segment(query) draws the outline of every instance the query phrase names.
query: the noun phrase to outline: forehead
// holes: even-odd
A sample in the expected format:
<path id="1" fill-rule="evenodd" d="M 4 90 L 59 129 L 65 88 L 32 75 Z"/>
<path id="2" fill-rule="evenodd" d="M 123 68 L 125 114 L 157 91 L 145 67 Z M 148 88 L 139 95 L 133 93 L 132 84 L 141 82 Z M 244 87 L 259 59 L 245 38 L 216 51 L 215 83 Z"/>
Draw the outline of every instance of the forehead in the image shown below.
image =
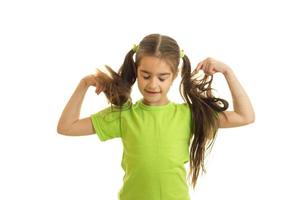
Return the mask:
<path id="1" fill-rule="evenodd" d="M 138 71 L 149 74 L 164 75 L 169 75 L 172 73 L 171 68 L 171 67 L 168 63 L 161 59 L 156 57 L 146 56 L 144 56 L 140 61 L 138 68 Z"/>

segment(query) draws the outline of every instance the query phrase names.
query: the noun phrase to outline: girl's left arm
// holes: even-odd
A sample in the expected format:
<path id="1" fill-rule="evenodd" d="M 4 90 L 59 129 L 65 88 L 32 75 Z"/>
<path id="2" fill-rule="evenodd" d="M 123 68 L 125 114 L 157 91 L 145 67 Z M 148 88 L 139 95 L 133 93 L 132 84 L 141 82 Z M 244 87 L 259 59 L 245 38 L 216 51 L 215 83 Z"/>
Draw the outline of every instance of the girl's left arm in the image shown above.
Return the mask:
<path id="1" fill-rule="evenodd" d="M 230 89 L 231 94 L 233 103 L 234 112 L 229 115 L 229 116 L 233 117 L 234 115 L 238 115 L 237 117 L 242 119 L 235 121 L 241 121 L 241 125 L 246 124 L 253 123 L 255 120 L 255 113 L 253 107 L 249 98 L 246 92 L 238 80 L 234 73 L 232 69 L 228 67 L 224 72 L 223 74 L 227 82 Z M 225 127 L 229 124 L 226 124 L 226 119 L 223 119 L 223 126 L 221 123 L 221 126 Z M 229 111 L 225 111 L 225 113 L 229 114 L 231 112 Z M 221 122 L 222 124 L 222 118 L 221 120 L 220 118 Z M 235 119 L 231 119 L 231 121 L 233 120 Z"/>
<path id="2" fill-rule="evenodd" d="M 255 113 L 250 100 L 246 92 L 238 80 L 233 71 L 229 66 L 223 63 L 212 58 L 208 58 L 198 64 L 196 70 L 202 69 L 206 73 L 211 75 L 217 72 L 219 72 L 223 74 L 227 82 L 232 96 L 233 104 L 234 111 L 224 111 L 224 113 L 227 117 L 227 120 L 223 115 L 219 115 L 220 128 L 227 128 L 240 126 L 252 123 L 255 121 Z"/>

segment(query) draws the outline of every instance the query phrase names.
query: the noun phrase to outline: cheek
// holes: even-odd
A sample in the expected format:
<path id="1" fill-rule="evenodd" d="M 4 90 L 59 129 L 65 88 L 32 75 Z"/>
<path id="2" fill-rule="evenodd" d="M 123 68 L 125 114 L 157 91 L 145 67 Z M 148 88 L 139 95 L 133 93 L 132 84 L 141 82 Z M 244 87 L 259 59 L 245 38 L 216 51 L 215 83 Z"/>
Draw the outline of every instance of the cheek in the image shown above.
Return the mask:
<path id="1" fill-rule="evenodd" d="M 165 90 L 169 90 L 170 86 L 171 88 L 172 82 L 170 79 L 168 82 L 167 80 L 166 84 L 165 82 L 163 86 Z"/>
<path id="2" fill-rule="evenodd" d="M 139 85 L 144 85 L 145 83 L 146 82 L 141 79 L 138 79 L 137 81 Z"/>
<path id="3" fill-rule="evenodd" d="M 145 86 L 145 82 L 141 80 L 138 79 L 137 81 L 138 87 L 140 90 L 143 90 Z"/>

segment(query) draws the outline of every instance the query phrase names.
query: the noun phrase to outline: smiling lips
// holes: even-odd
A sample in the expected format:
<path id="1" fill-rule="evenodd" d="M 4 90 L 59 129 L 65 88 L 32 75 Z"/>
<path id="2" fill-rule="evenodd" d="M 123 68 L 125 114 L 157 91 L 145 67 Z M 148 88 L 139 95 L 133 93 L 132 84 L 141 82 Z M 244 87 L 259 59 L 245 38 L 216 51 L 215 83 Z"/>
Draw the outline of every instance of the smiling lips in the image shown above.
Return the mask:
<path id="1" fill-rule="evenodd" d="M 146 90 L 147 93 L 154 94 L 158 93 L 160 92 L 156 92 L 148 91 Z"/>

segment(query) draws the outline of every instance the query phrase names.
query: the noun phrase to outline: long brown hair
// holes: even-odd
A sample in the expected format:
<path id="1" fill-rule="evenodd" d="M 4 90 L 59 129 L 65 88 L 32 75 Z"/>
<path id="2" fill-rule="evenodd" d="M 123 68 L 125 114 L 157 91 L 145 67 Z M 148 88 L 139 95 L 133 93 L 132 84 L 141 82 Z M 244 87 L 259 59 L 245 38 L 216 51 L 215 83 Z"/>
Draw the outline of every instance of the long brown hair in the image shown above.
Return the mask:
<path id="1" fill-rule="evenodd" d="M 191 73 L 191 66 L 187 54 L 182 57 L 183 62 L 181 72 L 182 79 L 180 83 L 179 91 L 183 99 L 188 105 L 191 111 L 192 123 L 190 140 L 192 143 L 190 146 L 190 167 L 189 178 L 192 174 L 192 186 L 195 188 L 198 176 L 200 171 L 206 173 L 204 162 L 207 150 L 211 149 L 216 137 L 216 134 L 219 126 L 218 113 L 222 114 L 226 116 L 223 111 L 225 111 L 228 107 L 228 102 L 224 99 L 213 97 L 211 85 L 214 76 L 205 74 L 203 78 L 199 80 L 195 73 Z M 112 78 L 102 74 L 97 80 L 105 87 L 103 91 L 111 104 L 117 107 L 121 107 L 127 102 L 131 102 L 131 89 L 137 78 L 137 67 L 143 56 L 154 56 L 165 60 L 171 67 L 173 74 L 177 74 L 179 71 L 180 55 L 180 50 L 179 46 L 175 40 L 169 36 L 158 34 L 152 34 L 145 36 L 139 44 L 137 50 L 131 49 L 127 54 L 122 65 L 117 73 L 108 66 L 106 66 Z M 133 57 L 135 53 L 135 61 Z"/>

